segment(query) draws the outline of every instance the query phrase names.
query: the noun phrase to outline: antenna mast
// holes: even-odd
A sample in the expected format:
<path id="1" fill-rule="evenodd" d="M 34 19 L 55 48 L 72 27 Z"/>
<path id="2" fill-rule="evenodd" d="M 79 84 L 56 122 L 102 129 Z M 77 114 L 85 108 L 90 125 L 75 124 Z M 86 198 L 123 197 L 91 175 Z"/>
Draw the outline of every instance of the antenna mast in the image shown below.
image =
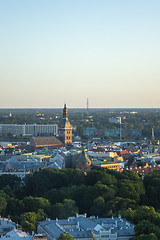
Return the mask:
<path id="1" fill-rule="evenodd" d="M 87 116 L 89 116 L 89 101 L 87 97 Z"/>
<path id="2" fill-rule="evenodd" d="M 154 143 L 155 139 L 154 132 L 154 128 L 152 126 L 152 140 Z"/>

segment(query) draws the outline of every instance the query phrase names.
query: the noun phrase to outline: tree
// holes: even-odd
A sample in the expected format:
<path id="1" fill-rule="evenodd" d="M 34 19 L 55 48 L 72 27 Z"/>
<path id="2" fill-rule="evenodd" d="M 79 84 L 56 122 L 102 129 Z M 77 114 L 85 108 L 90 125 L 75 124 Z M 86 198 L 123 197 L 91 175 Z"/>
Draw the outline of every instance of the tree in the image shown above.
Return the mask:
<path id="1" fill-rule="evenodd" d="M 143 186 L 142 182 L 139 181 L 137 182 L 125 179 L 118 182 L 118 196 L 123 198 L 127 198 L 135 200 L 137 202 L 141 201 L 140 200 L 141 195 L 144 193 Z"/>
<path id="2" fill-rule="evenodd" d="M 2 189 L 3 191 L 3 192 L 11 197 L 15 197 L 15 195 L 12 189 L 10 188 L 12 187 L 6 186 Z"/>
<path id="3" fill-rule="evenodd" d="M 129 220 L 131 220 L 134 224 L 138 224 L 140 221 L 147 220 L 154 224 L 159 226 L 160 218 L 160 213 L 156 212 L 154 208 L 153 207 L 145 206 L 139 206 L 139 207 L 134 210 L 130 209 L 132 208 L 127 209 L 124 213 L 123 211 L 123 217 L 124 217 Z"/>
<path id="4" fill-rule="evenodd" d="M 74 237 L 66 233 L 61 234 L 63 233 L 61 233 L 58 239 L 59 240 L 74 240 Z"/>
<path id="5" fill-rule="evenodd" d="M 63 213 L 64 215 L 63 211 L 64 207 L 63 209 L 63 203 L 56 203 L 55 205 L 51 206 L 51 210 L 50 210 L 49 215 L 52 219 L 61 218 L 59 219 L 63 218 Z"/>
<path id="6" fill-rule="evenodd" d="M 129 209 L 135 209 L 137 206 L 136 201 L 131 199 L 127 198 L 114 197 L 114 198 L 107 202 L 106 204 L 106 208 L 107 210 L 111 209 L 115 214 L 120 213 L 122 216 L 124 213 L 127 218 L 127 212 L 129 215 Z"/>
<path id="7" fill-rule="evenodd" d="M 57 217 L 61 219 L 64 219 L 69 217 L 70 216 L 75 216 L 77 212 L 78 214 L 78 209 L 75 204 L 75 201 L 70 199 L 64 199 L 63 203 L 57 203 L 51 207 L 51 209 L 50 213 L 52 218 L 56 218 Z"/>
<path id="8" fill-rule="evenodd" d="M 6 213 L 9 215 L 14 216 L 18 216 L 23 213 L 24 208 L 24 204 L 23 204 L 22 200 L 14 199 L 16 198 L 13 198 L 9 199 L 9 200 L 7 204 Z"/>
<path id="9" fill-rule="evenodd" d="M 112 185 L 116 183 L 116 181 L 115 177 L 110 174 L 109 174 L 104 170 L 106 169 L 102 169 L 98 170 L 93 170 L 89 172 L 88 173 L 86 177 L 86 183 L 87 185 L 91 185 L 92 186 L 98 182 L 100 182 L 106 185 Z"/>
<path id="10" fill-rule="evenodd" d="M 142 220 L 144 221 L 140 221 L 135 227 L 135 230 L 136 236 L 143 234 L 147 234 L 154 233 L 159 239 L 160 237 L 160 231 L 159 227 L 147 220 Z"/>
<path id="11" fill-rule="evenodd" d="M 114 190 L 112 187 L 108 187 L 107 185 L 103 184 L 102 184 L 99 182 L 97 183 L 93 186 L 88 187 L 87 196 L 87 198 L 92 200 L 100 196 L 104 198 L 105 200 L 106 201 L 114 198 L 116 194 L 115 188 Z"/>
<path id="12" fill-rule="evenodd" d="M 8 195 L 2 190 L 0 190 L 0 197 L 4 198 L 7 202 L 10 198 L 9 195 Z"/>
<path id="13" fill-rule="evenodd" d="M 7 203 L 6 199 L 2 197 L 0 197 L 0 214 L 3 214 L 4 210 L 6 209 Z"/>
<path id="14" fill-rule="evenodd" d="M 141 181 L 141 179 L 138 174 L 132 171 L 126 170 L 124 170 L 121 174 L 121 178 L 131 180 L 137 181 Z"/>
<path id="15" fill-rule="evenodd" d="M 64 213 L 65 217 L 63 218 L 66 218 L 70 216 L 75 216 L 76 214 L 77 212 L 78 214 L 78 207 L 77 209 L 76 204 L 74 200 L 68 199 L 64 199 L 63 204 L 64 209 Z"/>
<path id="16" fill-rule="evenodd" d="M 7 186 L 11 187 L 11 188 L 13 191 L 17 189 L 17 187 L 20 187 L 21 183 L 21 179 L 15 175 L 11 175 L 7 174 L 9 175 L 1 175 L 0 178 L 0 189 L 2 189 L 2 188 Z"/>
<path id="17" fill-rule="evenodd" d="M 135 211 L 130 208 L 127 209 L 127 210 L 123 212 L 122 217 L 127 219 L 128 220 L 133 221 L 135 215 Z"/>
<path id="18" fill-rule="evenodd" d="M 88 198 L 87 193 L 89 187 L 88 187 L 85 185 L 76 186 L 72 185 L 74 186 L 69 187 L 68 190 L 70 196 L 70 200 L 71 199 L 75 201 L 77 206 L 78 206 L 80 212 L 85 213 L 83 212 L 88 212 L 89 208 L 90 208 L 91 204 L 92 201 Z"/>
<path id="19" fill-rule="evenodd" d="M 159 224 L 160 218 L 160 214 L 156 212 L 154 208 L 153 207 L 145 206 L 141 206 L 139 207 L 135 210 L 134 211 L 133 222 L 137 224 L 138 223 L 143 220 L 148 220 L 153 223 L 155 224 Z"/>
<path id="20" fill-rule="evenodd" d="M 136 237 L 133 237 L 129 239 L 131 240 L 158 240 L 158 239 L 154 233 L 149 233 L 151 234 L 142 234 Z"/>
<path id="21" fill-rule="evenodd" d="M 47 215 L 45 214 L 43 209 L 39 209 L 36 215 L 36 220 L 37 222 L 42 221 L 44 221 L 45 220 Z"/>
<path id="22" fill-rule="evenodd" d="M 158 209 L 160 208 L 160 194 L 159 190 L 160 186 L 160 172 L 158 171 L 156 171 L 150 174 L 147 174 L 144 179 L 144 183 L 146 191 L 146 195 L 148 202 L 148 204 L 153 206 Z"/>
<path id="23" fill-rule="evenodd" d="M 46 210 L 45 209 L 49 208 L 50 204 L 48 200 L 44 198 L 40 197 L 30 197 L 32 196 L 24 198 L 23 202 L 24 206 L 24 210 L 27 212 L 33 212 L 33 211 L 37 212 L 39 210 L 37 209 L 42 209 Z"/>
<path id="24" fill-rule="evenodd" d="M 36 221 L 37 221 L 36 217 L 36 213 L 34 212 L 29 212 L 27 213 L 23 213 L 25 214 L 21 215 L 21 225 L 24 230 L 29 232 L 36 231 Z"/>
<path id="25" fill-rule="evenodd" d="M 104 198 L 99 196 L 100 197 L 97 197 L 94 201 L 93 205 L 90 211 L 91 215 L 102 217 L 104 216 L 105 210 L 105 203 Z"/>

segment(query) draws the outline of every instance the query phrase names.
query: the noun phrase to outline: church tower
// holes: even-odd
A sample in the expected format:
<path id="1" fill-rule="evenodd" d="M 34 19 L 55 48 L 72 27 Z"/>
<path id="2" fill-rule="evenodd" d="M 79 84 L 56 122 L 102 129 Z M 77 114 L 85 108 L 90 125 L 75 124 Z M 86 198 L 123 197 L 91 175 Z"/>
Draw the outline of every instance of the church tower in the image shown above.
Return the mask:
<path id="1" fill-rule="evenodd" d="M 63 141 L 65 145 L 72 144 L 72 127 L 68 119 L 68 110 L 66 106 L 66 105 L 65 103 L 63 110 L 63 118 L 61 128 L 59 130 L 59 135 L 60 137 Z"/>

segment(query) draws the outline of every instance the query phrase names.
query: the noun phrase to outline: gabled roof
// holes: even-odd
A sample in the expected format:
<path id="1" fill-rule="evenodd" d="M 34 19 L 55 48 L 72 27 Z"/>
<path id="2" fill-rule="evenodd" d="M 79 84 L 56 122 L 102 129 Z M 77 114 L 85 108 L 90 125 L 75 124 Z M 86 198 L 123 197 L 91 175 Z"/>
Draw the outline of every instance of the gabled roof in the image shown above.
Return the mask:
<path id="1" fill-rule="evenodd" d="M 21 240 L 19 239 L 32 240 L 33 239 L 31 235 L 30 237 L 26 232 L 24 232 L 20 230 L 14 229 L 12 230 L 6 234 L 6 235 L 2 237 L 2 239 L 6 239 L 19 240 L 17 239 Z"/>

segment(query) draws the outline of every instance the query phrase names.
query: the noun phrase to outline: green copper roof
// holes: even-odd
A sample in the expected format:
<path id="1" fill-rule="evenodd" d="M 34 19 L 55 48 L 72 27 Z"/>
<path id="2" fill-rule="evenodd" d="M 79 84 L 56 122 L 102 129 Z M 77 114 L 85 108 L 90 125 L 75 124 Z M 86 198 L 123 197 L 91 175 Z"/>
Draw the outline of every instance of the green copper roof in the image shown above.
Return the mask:
<path id="1" fill-rule="evenodd" d="M 84 150 L 85 149 L 83 149 L 81 154 L 79 158 L 78 157 L 77 162 L 90 162 L 90 160 L 87 156 Z"/>

